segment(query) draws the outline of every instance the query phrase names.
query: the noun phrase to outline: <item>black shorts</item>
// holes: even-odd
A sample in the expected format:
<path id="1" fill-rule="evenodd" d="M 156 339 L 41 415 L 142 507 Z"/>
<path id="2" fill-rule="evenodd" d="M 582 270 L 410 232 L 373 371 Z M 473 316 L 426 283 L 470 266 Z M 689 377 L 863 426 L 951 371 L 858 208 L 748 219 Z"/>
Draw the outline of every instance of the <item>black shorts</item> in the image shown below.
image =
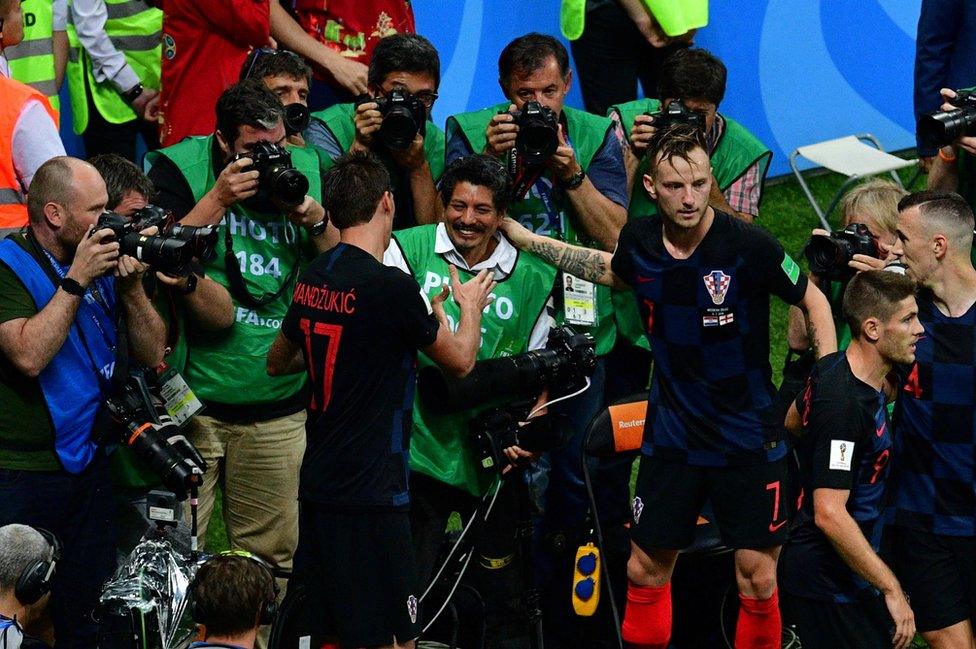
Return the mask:
<path id="1" fill-rule="evenodd" d="M 915 614 L 917 629 L 921 632 L 943 629 L 967 619 L 976 618 L 976 538 L 939 535 L 903 527 L 887 527 L 885 533 L 888 537 L 886 545 L 891 555 L 890 563 L 903 588 L 910 598 L 910 604 Z"/>
<path id="2" fill-rule="evenodd" d="M 894 630 L 894 624 L 889 615 L 882 596 L 868 588 L 858 602 L 848 603 L 828 602 L 806 598 L 781 591 L 781 608 L 784 626 L 793 627 L 804 649 L 891 649 Z"/>
<path id="3" fill-rule="evenodd" d="M 699 467 L 651 456 L 642 456 L 637 479 L 633 511 L 632 540 L 645 551 L 660 549 L 682 550 L 693 542 L 699 516 L 706 501 L 711 501 L 716 524 L 724 544 L 735 549 L 761 549 L 782 545 L 786 540 L 788 524 L 785 459 L 770 463 L 737 467 Z"/>
<path id="4" fill-rule="evenodd" d="M 300 509 L 299 541 L 294 560 L 293 580 L 304 592 L 304 610 L 300 616 L 312 637 L 337 639 L 342 647 L 364 647 L 389 645 L 395 640 L 404 644 L 420 635 L 418 592 L 408 515 L 406 511 L 352 512 L 336 511 L 303 502 Z"/>

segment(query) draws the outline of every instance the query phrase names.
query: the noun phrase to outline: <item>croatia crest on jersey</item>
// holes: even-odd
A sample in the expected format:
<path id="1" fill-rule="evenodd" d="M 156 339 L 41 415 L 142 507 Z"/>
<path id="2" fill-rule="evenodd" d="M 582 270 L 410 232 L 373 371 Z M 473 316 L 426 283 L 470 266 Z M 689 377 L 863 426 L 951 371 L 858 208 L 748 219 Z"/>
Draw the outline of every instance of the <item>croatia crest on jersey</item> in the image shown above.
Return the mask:
<path id="1" fill-rule="evenodd" d="M 721 305 L 724 301 L 731 283 L 731 276 L 720 270 L 714 270 L 703 276 L 704 283 L 714 305 Z"/>

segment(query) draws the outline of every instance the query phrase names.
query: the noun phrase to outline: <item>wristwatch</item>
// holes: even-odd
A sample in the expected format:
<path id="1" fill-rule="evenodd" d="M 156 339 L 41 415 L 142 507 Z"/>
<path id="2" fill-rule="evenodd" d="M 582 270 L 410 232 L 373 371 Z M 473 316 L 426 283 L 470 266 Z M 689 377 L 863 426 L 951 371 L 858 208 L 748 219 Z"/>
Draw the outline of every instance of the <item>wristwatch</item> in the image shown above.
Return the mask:
<path id="1" fill-rule="evenodd" d="M 65 277 L 60 281 L 60 288 L 69 294 L 78 297 L 84 297 L 86 293 L 86 289 L 80 285 L 77 281 L 71 278 Z"/>
<path id="2" fill-rule="evenodd" d="M 182 288 L 176 286 L 172 287 L 175 292 L 181 295 L 188 295 L 194 292 L 197 287 L 198 279 L 197 275 L 192 272 L 188 275 L 186 287 Z"/>
<path id="3" fill-rule="evenodd" d="M 567 190 L 573 190 L 579 187 L 583 182 L 586 177 L 586 173 L 581 167 L 580 170 L 572 176 L 569 180 L 562 182 L 563 188 Z"/>
<path id="4" fill-rule="evenodd" d="M 141 83 L 137 83 L 134 87 L 120 94 L 120 95 L 126 103 L 131 105 L 142 93 L 144 89 Z"/>

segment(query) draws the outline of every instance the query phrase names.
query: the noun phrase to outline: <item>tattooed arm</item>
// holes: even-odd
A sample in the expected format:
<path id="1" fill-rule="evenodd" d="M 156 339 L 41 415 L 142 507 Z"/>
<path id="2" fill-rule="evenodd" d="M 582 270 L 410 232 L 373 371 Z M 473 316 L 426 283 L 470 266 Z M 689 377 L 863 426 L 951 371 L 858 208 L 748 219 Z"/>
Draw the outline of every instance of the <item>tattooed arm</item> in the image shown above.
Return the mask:
<path id="1" fill-rule="evenodd" d="M 574 276 L 596 283 L 625 290 L 629 286 L 611 271 L 611 253 L 573 245 L 533 233 L 511 218 L 505 217 L 499 227 L 516 247 L 534 254 L 549 263 Z"/>
<path id="2" fill-rule="evenodd" d="M 822 357 L 837 350 L 837 337 L 829 303 L 823 292 L 810 281 L 807 286 L 804 298 L 796 305 L 806 314 L 808 336 L 817 358 Z"/>

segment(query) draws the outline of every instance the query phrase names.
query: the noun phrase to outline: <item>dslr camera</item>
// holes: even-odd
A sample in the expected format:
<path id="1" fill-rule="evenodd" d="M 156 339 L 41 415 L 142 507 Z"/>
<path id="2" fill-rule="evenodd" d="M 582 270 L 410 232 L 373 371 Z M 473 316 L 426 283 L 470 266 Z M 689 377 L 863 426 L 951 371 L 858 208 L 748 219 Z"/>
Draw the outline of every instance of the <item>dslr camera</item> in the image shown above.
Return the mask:
<path id="1" fill-rule="evenodd" d="M 311 117 L 308 107 L 298 102 L 284 105 L 283 117 L 283 121 L 287 135 L 289 136 L 302 133 L 309 125 Z"/>
<path id="2" fill-rule="evenodd" d="M 856 253 L 880 259 L 879 250 L 867 226 L 859 223 L 852 223 L 842 230 L 832 232 L 828 235 L 813 235 L 804 250 L 810 271 L 828 280 L 843 281 L 853 276 L 854 272 L 848 265 Z"/>
<path id="3" fill-rule="evenodd" d="M 949 102 L 958 108 L 948 111 L 940 111 L 930 115 L 924 115 L 919 118 L 917 125 L 917 131 L 920 140 L 924 145 L 936 148 L 948 145 L 960 137 L 976 135 L 976 91 L 956 91 L 957 97 Z"/>
<path id="4" fill-rule="evenodd" d="M 409 148 L 417 135 L 426 136 L 427 111 L 425 106 L 420 99 L 408 91 L 401 89 L 395 89 L 387 95 L 374 98 L 364 95 L 357 100 L 356 106 L 375 101 L 382 116 L 382 123 L 377 133 L 378 138 L 388 148 L 394 150 L 404 150 Z"/>
<path id="5" fill-rule="evenodd" d="M 526 166 L 541 166 L 554 154 L 559 144 L 558 131 L 559 127 L 558 118 L 555 112 L 536 101 L 527 101 L 521 109 L 512 113 L 515 123 L 518 127 L 515 146 L 516 151 Z"/>
<path id="6" fill-rule="evenodd" d="M 101 213 L 93 231 L 107 228 L 114 232 L 104 241 L 118 241 L 121 255 L 128 255 L 164 273 L 174 276 L 186 275 L 191 259 L 195 257 L 205 260 L 212 256 L 217 234 L 214 228 L 195 228 L 191 226 L 165 226 L 168 215 L 161 208 L 150 206 L 138 211 L 131 219 L 114 212 Z M 158 235 L 144 235 L 139 232 L 153 225 L 161 228 Z"/>
<path id="7" fill-rule="evenodd" d="M 263 196 L 279 204 L 290 207 L 298 206 L 303 202 L 309 189 L 308 179 L 293 166 L 289 151 L 275 143 L 260 141 L 248 145 L 247 151 L 234 155 L 229 163 L 244 158 L 252 159 L 252 165 L 242 171 L 259 171 L 258 195 Z"/>
<path id="8" fill-rule="evenodd" d="M 653 126 L 657 129 L 666 129 L 677 123 L 690 125 L 699 130 L 704 130 L 704 118 L 700 113 L 687 107 L 681 99 L 675 99 L 670 102 L 666 110 L 662 110 L 655 113 L 644 113 L 653 117 Z"/>

